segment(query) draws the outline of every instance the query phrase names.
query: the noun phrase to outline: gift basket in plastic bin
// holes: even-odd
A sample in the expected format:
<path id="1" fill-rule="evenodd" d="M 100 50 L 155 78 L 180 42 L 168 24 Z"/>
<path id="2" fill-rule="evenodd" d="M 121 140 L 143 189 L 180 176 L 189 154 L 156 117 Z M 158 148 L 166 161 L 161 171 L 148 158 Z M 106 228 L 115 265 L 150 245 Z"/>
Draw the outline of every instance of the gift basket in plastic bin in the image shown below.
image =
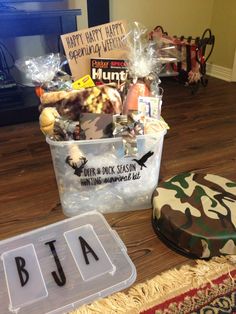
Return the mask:
<path id="1" fill-rule="evenodd" d="M 137 154 L 134 156 L 125 157 L 122 137 L 114 138 L 83 141 L 74 143 L 70 141 L 66 142 L 55 142 L 48 138 L 47 141 L 50 145 L 59 191 L 62 206 L 65 214 L 71 216 L 83 211 L 87 211 L 96 209 L 102 212 L 107 212 L 150 208 L 152 194 L 157 184 L 160 166 L 161 155 L 164 135 L 166 131 L 162 130 L 156 134 L 150 135 L 141 135 L 137 137 Z M 78 162 L 74 162 L 73 155 L 74 149 L 84 157 L 79 158 Z"/>
<path id="2" fill-rule="evenodd" d="M 90 65 L 97 66 L 95 79 L 87 75 L 76 81 L 62 71 L 60 57 L 56 54 L 35 58 L 19 63 L 19 67 L 31 75 L 33 81 L 38 83 L 37 90 L 40 94 L 40 127 L 43 132 L 50 147 L 61 203 L 65 215 L 70 216 L 97 209 L 101 212 L 110 212 L 150 208 L 152 195 L 158 183 L 163 141 L 168 126 L 161 116 L 161 111 L 163 91 L 161 87 L 158 75 L 161 65 L 156 49 L 148 38 L 146 28 L 135 22 L 123 39 L 127 54 L 125 60 L 106 59 L 106 69 L 103 60 L 95 59 Z M 102 71 L 111 72 L 123 71 L 122 80 L 104 82 Z M 48 67 L 43 76 L 38 76 L 44 66 Z M 53 73 L 50 78 L 45 78 L 45 73 Z"/>

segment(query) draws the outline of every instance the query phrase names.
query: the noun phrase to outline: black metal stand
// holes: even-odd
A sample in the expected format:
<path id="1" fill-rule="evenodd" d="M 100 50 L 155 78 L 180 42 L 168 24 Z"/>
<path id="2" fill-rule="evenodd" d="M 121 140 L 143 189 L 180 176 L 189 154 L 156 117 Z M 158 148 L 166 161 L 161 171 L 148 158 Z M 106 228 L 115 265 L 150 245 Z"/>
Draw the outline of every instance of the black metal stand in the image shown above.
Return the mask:
<path id="1" fill-rule="evenodd" d="M 208 83 L 208 79 L 206 77 L 206 64 L 214 49 L 215 37 L 209 28 L 204 31 L 201 38 L 199 37 L 194 38 L 191 36 L 187 37 L 183 36 L 178 37 L 176 36 L 168 36 L 168 33 L 164 30 L 162 26 L 158 25 L 154 29 L 150 34 L 150 39 L 153 39 L 155 32 L 159 33 L 164 38 L 168 38 L 176 47 L 180 52 L 185 48 L 186 59 L 177 61 L 176 64 L 170 64 L 174 67 L 172 73 L 177 77 L 179 82 L 191 87 L 190 88 L 193 95 L 199 88 L 200 84 L 205 87 L 206 87 Z M 189 83 L 189 73 L 192 69 L 193 63 L 199 63 L 199 80 L 194 82 Z M 183 61 L 186 65 L 186 69 L 181 67 Z M 193 61 L 192 56 L 193 51 L 195 51 L 195 58 Z M 207 47 L 209 47 L 208 53 L 207 51 Z"/>

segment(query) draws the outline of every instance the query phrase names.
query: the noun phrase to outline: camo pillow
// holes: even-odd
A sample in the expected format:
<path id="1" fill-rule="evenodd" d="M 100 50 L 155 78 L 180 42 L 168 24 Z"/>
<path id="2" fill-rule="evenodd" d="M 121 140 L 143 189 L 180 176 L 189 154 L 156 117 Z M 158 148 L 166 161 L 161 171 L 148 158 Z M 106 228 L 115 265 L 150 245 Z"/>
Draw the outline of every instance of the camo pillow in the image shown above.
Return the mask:
<path id="1" fill-rule="evenodd" d="M 153 225 L 156 232 L 160 238 L 173 248 L 182 253 L 189 256 L 199 258 L 208 258 L 215 256 L 230 254 L 236 254 L 236 183 L 220 176 L 209 174 L 185 173 L 181 173 L 159 184 L 153 195 Z"/>

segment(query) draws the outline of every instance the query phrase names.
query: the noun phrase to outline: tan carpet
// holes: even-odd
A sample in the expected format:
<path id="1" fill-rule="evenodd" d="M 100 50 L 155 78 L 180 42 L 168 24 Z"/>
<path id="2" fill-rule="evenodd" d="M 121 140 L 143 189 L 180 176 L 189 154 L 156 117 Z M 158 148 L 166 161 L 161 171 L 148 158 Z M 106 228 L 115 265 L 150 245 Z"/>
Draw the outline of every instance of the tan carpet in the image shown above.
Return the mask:
<path id="1" fill-rule="evenodd" d="M 133 285 L 129 290 L 127 294 L 120 292 L 103 299 L 98 300 L 89 305 L 85 305 L 74 311 L 70 314 L 84 314 L 125 313 L 166 314 L 205 313 L 209 314 L 216 313 L 234 313 L 234 292 L 236 289 L 236 256 L 229 256 L 227 257 L 218 257 L 214 258 L 209 261 L 197 260 L 195 266 L 184 265 L 179 269 L 172 269 L 163 273 L 144 283 Z"/>

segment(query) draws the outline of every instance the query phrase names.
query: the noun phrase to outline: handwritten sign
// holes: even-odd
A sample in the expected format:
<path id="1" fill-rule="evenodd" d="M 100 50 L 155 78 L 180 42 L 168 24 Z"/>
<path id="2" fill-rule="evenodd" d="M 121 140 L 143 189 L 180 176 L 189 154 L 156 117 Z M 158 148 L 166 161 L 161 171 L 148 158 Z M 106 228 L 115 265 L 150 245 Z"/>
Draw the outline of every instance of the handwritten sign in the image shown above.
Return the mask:
<path id="1" fill-rule="evenodd" d="M 83 30 L 65 34 L 61 36 L 62 41 L 72 74 L 73 78 L 77 79 L 85 75 L 90 73 L 90 60 L 92 57 L 101 58 L 125 58 L 126 54 L 125 48 L 125 44 L 123 40 L 126 34 L 126 23 L 123 21 L 117 21 L 115 22 L 109 23 L 90 28 Z"/>

